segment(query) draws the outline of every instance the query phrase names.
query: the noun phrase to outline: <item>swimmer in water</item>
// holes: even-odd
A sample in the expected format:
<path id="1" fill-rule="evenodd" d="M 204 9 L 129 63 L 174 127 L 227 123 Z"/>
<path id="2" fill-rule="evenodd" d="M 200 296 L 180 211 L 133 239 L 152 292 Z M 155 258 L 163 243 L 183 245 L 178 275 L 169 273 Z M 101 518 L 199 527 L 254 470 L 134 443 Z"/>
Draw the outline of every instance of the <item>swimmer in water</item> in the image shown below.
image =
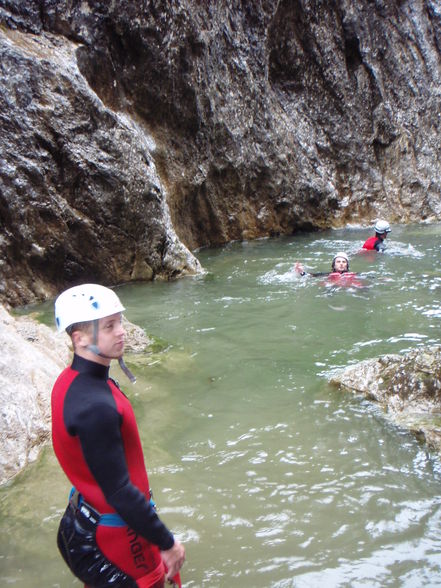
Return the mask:
<path id="1" fill-rule="evenodd" d="M 350 287 L 361 288 L 365 287 L 363 283 L 357 277 L 355 273 L 349 271 L 349 259 L 346 253 L 342 252 L 338 252 L 333 258 L 331 266 L 332 272 L 322 272 L 314 273 L 306 272 L 302 264 L 297 261 L 293 269 L 300 275 L 303 276 L 322 277 L 326 278 L 324 282 L 327 286 L 332 285 L 340 287 Z"/>
<path id="2" fill-rule="evenodd" d="M 362 248 L 365 250 L 369 250 L 373 251 L 382 252 L 386 249 L 386 243 L 384 242 L 387 237 L 387 234 L 392 231 L 388 222 L 384 220 L 378 220 L 375 225 L 374 229 L 375 231 L 375 235 L 366 240 Z"/>
<path id="3" fill-rule="evenodd" d="M 298 262 L 295 263 L 294 269 L 299 275 L 303 276 L 307 275 L 315 277 L 328 277 L 334 274 L 338 275 L 339 274 L 341 275 L 349 272 L 349 259 L 346 253 L 340 252 L 333 256 L 331 267 L 332 268 L 331 272 L 322 272 L 314 273 L 306 272 L 302 264 Z"/>

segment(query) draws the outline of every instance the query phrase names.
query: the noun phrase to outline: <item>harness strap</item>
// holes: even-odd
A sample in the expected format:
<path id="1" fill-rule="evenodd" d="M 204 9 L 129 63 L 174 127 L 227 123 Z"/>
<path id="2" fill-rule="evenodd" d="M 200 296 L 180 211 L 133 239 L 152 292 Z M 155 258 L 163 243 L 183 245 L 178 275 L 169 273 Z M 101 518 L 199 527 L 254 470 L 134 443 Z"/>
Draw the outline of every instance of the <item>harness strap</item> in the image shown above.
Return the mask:
<path id="1" fill-rule="evenodd" d="M 89 504 L 85 502 L 81 494 L 73 487 L 69 496 L 69 502 L 73 504 L 88 520 L 94 524 L 97 524 L 108 527 L 123 527 L 128 526 L 118 513 L 107 513 L 101 514 Z"/>
<path id="2" fill-rule="evenodd" d="M 107 513 L 101 514 L 89 504 L 85 502 L 82 496 L 76 488 L 72 487 L 69 496 L 69 502 L 83 514 L 91 523 L 111 527 L 123 527 L 127 526 L 123 519 L 116 513 Z M 149 588 L 161 580 L 164 576 L 166 572 L 162 558 L 157 567 L 146 575 L 136 579 L 136 583 L 139 588 Z M 179 572 L 172 579 L 173 585 L 182 588 L 181 580 Z M 150 502 L 155 509 L 156 505 L 151 497 Z M 86 584 L 84 588 L 89 588 Z"/>
<path id="3" fill-rule="evenodd" d="M 73 504 L 88 520 L 94 524 L 98 524 L 109 527 L 124 527 L 128 525 L 118 513 L 106 513 L 102 514 L 93 507 L 84 501 L 83 497 L 75 487 L 72 487 L 69 496 L 69 502 Z M 152 492 L 150 489 L 150 503 L 156 511 L 156 505 L 152 497 Z"/>

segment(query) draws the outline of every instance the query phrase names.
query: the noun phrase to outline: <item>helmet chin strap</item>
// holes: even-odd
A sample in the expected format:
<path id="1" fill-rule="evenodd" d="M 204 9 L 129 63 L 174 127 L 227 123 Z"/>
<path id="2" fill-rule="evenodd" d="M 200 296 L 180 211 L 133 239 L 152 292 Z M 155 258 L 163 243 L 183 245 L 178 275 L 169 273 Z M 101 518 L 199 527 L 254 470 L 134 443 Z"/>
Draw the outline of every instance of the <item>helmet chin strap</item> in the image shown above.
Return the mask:
<path id="1" fill-rule="evenodd" d="M 126 365 L 124 361 L 122 355 L 118 360 L 119 365 L 121 369 L 128 378 L 133 385 L 136 381 L 136 377 L 134 375 Z"/>
<path id="2" fill-rule="evenodd" d="M 87 349 L 96 355 L 108 359 L 114 359 L 101 353 L 99 349 L 97 344 L 98 338 L 98 333 L 99 321 L 94 319 L 93 324 L 93 343 L 87 346 Z M 136 378 L 126 365 L 124 361 L 122 356 L 118 358 L 118 362 L 121 369 L 128 378 L 131 383 L 136 383 Z"/>

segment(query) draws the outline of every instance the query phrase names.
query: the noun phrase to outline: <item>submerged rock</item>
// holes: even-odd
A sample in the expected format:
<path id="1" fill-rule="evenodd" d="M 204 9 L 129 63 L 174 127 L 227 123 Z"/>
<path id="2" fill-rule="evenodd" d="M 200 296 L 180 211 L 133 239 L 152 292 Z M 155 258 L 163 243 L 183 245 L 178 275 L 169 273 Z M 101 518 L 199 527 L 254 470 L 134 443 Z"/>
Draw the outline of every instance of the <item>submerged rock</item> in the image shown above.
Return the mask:
<path id="1" fill-rule="evenodd" d="M 369 400 L 379 403 L 394 422 L 409 429 L 426 441 L 429 447 L 441 453 L 441 345 L 414 350 L 404 355 L 392 354 L 364 361 L 347 367 L 331 376 L 330 383 L 362 395 Z"/>

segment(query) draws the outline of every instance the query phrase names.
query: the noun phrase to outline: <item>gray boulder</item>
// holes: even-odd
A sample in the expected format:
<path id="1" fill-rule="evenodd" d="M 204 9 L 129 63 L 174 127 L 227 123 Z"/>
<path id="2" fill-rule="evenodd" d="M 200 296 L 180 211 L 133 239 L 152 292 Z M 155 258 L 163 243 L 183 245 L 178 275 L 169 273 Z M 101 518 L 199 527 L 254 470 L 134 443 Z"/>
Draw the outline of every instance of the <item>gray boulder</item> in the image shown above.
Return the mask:
<path id="1" fill-rule="evenodd" d="M 415 433 L 436 451 L 441 452 L 441 346 L 434 346 L 415 350 L 403 355 L 392 354 L 364 361 L 347 367 L 331 376 L 330 383 L 362 395 L 366 398 L 379 404 L 391 420 Z"/>
<path id="2" fill-rule="evenodd" d="M 8 314 L 4 308 L 0 305 L 0 344 L 2 351 L 0 358 L 0 406 L 0 484 L 10 479 L 38 457 L 42 446 L 50 439 L 51 424 L 50 419 L 50 394 L 55 378 L 68 361 L 69 351 L 66 336 L 57 336 L 53 330 L 28 318 L 15 318 Z"/>

